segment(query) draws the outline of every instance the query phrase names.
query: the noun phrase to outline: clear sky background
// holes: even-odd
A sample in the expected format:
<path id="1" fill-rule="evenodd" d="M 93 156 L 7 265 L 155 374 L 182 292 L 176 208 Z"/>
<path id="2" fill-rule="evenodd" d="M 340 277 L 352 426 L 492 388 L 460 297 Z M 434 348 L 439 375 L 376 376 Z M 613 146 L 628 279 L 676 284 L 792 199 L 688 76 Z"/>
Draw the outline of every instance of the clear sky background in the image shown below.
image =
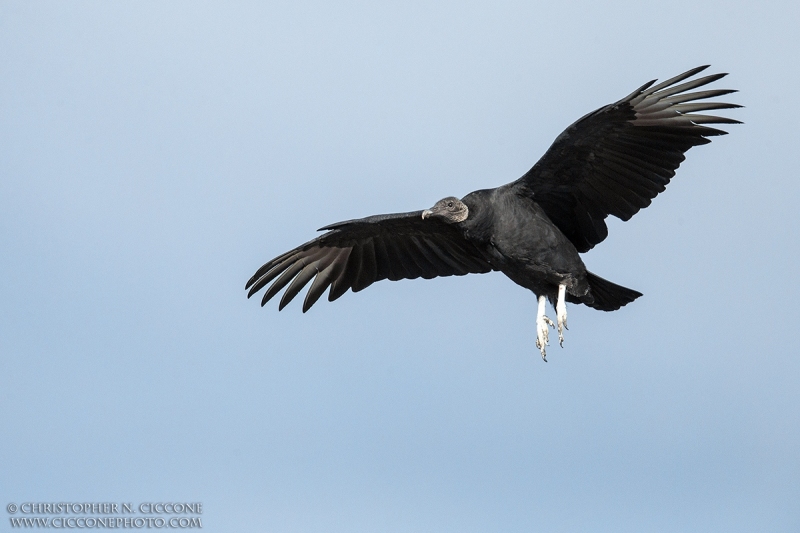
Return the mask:
<path id="1" fill-rule="evenodd" d="M 203 530 L 245 532 L 800 531 L 800 344 L 798 340 L 799 164 L 800 2 L 306 2 L 0 2 L 0 530 L 10 528 L 5 505 L 30 501 L 203 501 Z M 284 312 L 245 298 L 244 283 L 265 261 L 313 237 L 317 228 L 343 219 L 430 207 L 438 199 L 511 182 L 531 167 L 558 134 L 581 115 L 624 96 L 649 79 L 670 77 L 705 62 L 731 75 L 714 86 L 741 90 L 728 98 L 747 107 L 725 113 L 746 123 L 708 145 L 693 149 L 665 193 L 627 223 L 611 221 L 609 238 L 583 258 L 592 271 L 645 294 L 632 305 L 611 314 L 571 305 L 565 349 L 552 345 L 545 365 L 535 347 L 535 297 L 498 273 L 427 281 L 384 282 L 303 313 L 295 301 Z"/>

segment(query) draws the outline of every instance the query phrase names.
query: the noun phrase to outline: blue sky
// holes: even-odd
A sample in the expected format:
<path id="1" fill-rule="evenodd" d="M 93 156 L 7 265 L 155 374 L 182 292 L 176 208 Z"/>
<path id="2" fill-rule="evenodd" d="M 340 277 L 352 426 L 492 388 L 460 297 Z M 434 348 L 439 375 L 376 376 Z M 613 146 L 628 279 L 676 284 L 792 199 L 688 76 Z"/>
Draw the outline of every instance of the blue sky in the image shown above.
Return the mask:
<path id="1" fill-rule="evenodd" d="M 800 526 L 800 356 L 797 267 L 800 257 L 797 104 L 800 5 L 790 2 L 416 3 L 1 2 L 0 14 L 0 503 L 50 501 L 201 501 L 204 530 L 304 532 L 532 531 L 797 531 Z M 535 297 L 499 274 L 379 284 L 331 303 L 322 300 L 305 316 L 296 301 L 283 311 L 245 299 L 244 282 L 266 260 L 313 237 L 320 226 L 358 216 L 429 208 L 437 199 L 510 182 L 526 171 L 564 128 L 585 113 L 624 96 L 649 79 L 669 77 L 706 62 L 731 75 L 715 85 L 741 91 L 728 99 L 747 106 L 727 114 L 746 123 L 708 145 L 692 150 L 665 193 L 629 222 L 611 221 L 609 238 L 583 258 L 592 272 L 645 293 L 643 298 L 613 314 L 572 305 L 564 350 L 552 345 L 546 365 L 535 348 Z"/>

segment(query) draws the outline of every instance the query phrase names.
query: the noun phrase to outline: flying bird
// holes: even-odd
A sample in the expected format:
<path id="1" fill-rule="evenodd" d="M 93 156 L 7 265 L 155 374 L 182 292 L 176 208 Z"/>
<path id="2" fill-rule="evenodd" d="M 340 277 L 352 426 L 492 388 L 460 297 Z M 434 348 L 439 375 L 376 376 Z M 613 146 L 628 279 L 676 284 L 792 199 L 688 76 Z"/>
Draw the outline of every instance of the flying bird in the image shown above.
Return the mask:
<path id="1" fill-rule="evenodd" d="M 499 187 L 471 192 L 462 198 L 445 197 L 429 209 L 350 220 L 322 227 L 324 234 L 267 262 L 247 281 L 248 298 L 272 282 L 263 295 L 262 306 L 288 285 L 278 305 L 281 310 L 311 281 L 302 307 L 305 313 L 329 287 L 328 300 L 334 301 L 349 289 L 357 293 L 377 281 L 426 278 L 499 271 L 537 296 L 536 345 L 545 361 L 550 328 L 556 328 L 562 348 L 567 321 L 566 301 L 604 311 L 614 311 L 642 296 L 640 292 L 612 283 L 588 271 L 580 255 L 607 238 L 606 216 L 612 215 L 626 222 L 664 189 L 691 147 L 709 143 L 711 137 L 728 133 L 708 124 L 736 124 L 740 121 L 699 112 L 742 107 L 708 99 L 736 92 L 725 88 L 689 92 L 725 77 L 724 73 L 690 79 L 707 68 L 706 64 L 657 84 L 652 80 L 618 101 L 585 115 L 561 133 L 540 160 L 518 180 Z M 548 298 L 557 313 L 555 324 L 545 313 Z"/>

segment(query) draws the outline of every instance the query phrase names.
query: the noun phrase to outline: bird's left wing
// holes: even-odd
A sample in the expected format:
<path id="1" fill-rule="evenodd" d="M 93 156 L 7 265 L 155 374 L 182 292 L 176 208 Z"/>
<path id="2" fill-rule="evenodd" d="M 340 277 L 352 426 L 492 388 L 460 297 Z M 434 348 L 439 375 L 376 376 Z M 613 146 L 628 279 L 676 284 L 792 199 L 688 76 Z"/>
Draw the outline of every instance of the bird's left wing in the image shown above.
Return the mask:
<path id="1" fill-rule="evenodd" d="M 455 227 L 435 218 L 422 219 L 422 211 L 408 213 L 380 215 L 333 224 L 320 229 L 327 233 L 277 257 L 261 267 L 247 282 L 248 298 L 274 280 L 262 298 L 262 306 L 289 284 L 281 299 L 278 309 L 283 309 L 303 288 L 309 281 L 314 280 L 305 297 L 303 312 L 308 310 L 330 285 L 329 302 L 337 299 L 349 289 L 356 293 L 377 281 L 385 279 L 394 280 L 485 273 L 493 269 L 476 246 L 464 238 L 462 232 Z"/>
<path id="2" fill-rule="evenodd" d="M 736 108 L 740 105 L 705 100 L 736 91 L 724 89 L 687 92 L 722 78 L 726 74 L 715 74 L 680 83 L 708 67 L 703 65 L 656 85 L 651 81 L 616 103 L 605 106 L 581 118 L 562 133 L 539 161 L 523 177 L 509 185 L 520 193 L 533 198 L 544 210 L 552 221 L 576 247 L 579 252 L 585 252 L 607 237 L 606 217 L 611 214 L 625 221 L 648 205 L 657 194 L 663 191 L 684 158 L 684 153 L 692 147 L 710 142 L 708 138 L 726 133 L 707 124 L 733 124 L 739 122 L 728 118 L 696 113 L 703 111 Z"/>

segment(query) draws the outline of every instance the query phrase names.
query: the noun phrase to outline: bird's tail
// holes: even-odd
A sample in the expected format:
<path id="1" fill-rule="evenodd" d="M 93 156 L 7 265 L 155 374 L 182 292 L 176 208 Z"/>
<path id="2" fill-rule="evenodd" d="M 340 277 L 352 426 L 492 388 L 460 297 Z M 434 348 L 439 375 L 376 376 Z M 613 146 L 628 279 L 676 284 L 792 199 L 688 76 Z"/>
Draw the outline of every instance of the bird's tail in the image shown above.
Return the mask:
<path id="1" fill-rule="evenodd" d="M 587 279 L 590 289 L 587 295 L 591 297 L 581 301 L 586 305 L 595 309 L 606 311 L 613 311 L 618 309 L 633 301 L 642 295 L 642 293 L 613 283 L 591 273 L 587 271 Z"/>

